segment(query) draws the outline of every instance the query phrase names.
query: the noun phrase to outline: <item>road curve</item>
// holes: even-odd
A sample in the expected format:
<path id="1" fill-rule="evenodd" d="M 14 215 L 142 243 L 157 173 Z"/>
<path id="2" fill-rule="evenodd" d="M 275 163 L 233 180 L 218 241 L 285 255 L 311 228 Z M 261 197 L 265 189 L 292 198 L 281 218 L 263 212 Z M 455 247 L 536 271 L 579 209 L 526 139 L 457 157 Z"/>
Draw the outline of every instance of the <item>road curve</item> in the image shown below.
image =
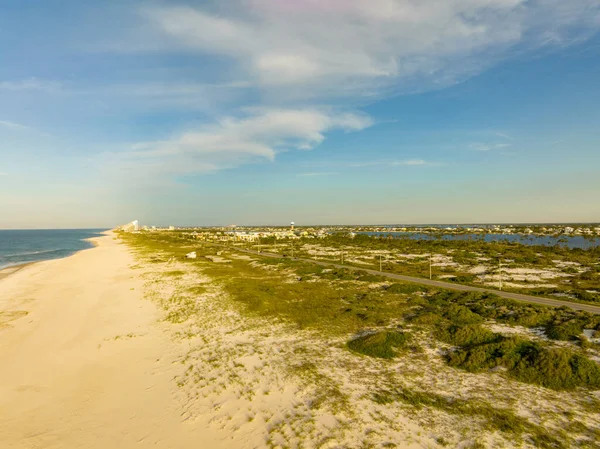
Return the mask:
<path id="1" fill-rule="evenodd" d="M 600 306 L 564 301 L 542 297 L 527 295 L 471 286 L 421 278 L 396 274 L 347 265 L 343 265 L 331 262 L 325 262 L 302 258 L 294 258 L 294 260 L 312 263 L 320 266 L 342 268 L 356 271 L 360 271 L 375 275 L 402 281 L 407 282 L 460 291 L 468 291 L 492 293 L 501 297 L 518 301 L 538 304 L 547 306 L 558 307 L 566 306 L 575 310 L 580 310 L 589 312 L 595 314 L 600 314 Z M 255 255 L 274 258 L 284 258 L 285 256 L 273 253 L 262 252 L 216 244 L 211 244 L 213 245 Z"/>

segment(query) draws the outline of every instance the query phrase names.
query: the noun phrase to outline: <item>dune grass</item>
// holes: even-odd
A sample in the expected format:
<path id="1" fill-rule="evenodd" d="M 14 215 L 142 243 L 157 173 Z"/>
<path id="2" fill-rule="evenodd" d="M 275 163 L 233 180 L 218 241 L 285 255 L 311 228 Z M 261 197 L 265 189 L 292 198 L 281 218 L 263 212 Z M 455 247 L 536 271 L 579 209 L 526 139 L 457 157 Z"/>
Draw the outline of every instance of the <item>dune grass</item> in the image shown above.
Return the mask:
<path id="1" fill-rule="evenodd" d="M 492 320 L 514 326 L 543 327 L 551 338 L 566 340 L 576 339 L 584 328 L 600 329 L 600 317 L 563 308 L 558 309 L 516 302 L 488 294 L 457 292 L 399 282 L 390 284 L 389 280 L 345 269 L 333 269 L 295 260 L 252 257 L 247 260 L 235 256 L 240 254 L 226 248 L 199 244 L 172 234 L 130 235 L 124 237 L 145 261 L 164 264 L 165 280 L 177 285 L 185 273 L 198 273 L 211 278 L 216 290 L 225 292 L 245 313 L 285 322 L 332 337 L 362 336 L 348 341 L 347 348 L 355 353 L 387 360 L 403 356 L 413 348 L 410 334 L 390 329 L 405 321 L 440 341 L 456 347 L 445 358 L 449 366 L 471 372 L 484 372 L 499 366 L 513 379 L 557 390 L 573 390 L 581 387 L 600 388 L 600 378 L 597 365 L 586 357 L 583 351 L 561 350 L 523 338 L 519 339 L 503 337 L 486 328 L 486 322 Z M 378 391 L 373 399 L 379 403 L 401 402 L 418 408 L 431 407 L 448 413 L 473 417 L 490 429 L 525 437 L 539 447 L 563 447 L 560 435 L 556 436 L 507 410 L 495 408 L 485 403 L 448 398 L 432 393 L 411 391 L 400 388 Z M 206 285 L 194 284 L 172 296 L 164 305 L 168 320 L 174 323 L 185 322 L 197 313 L 199 305 L 195 298 L 206 292 Z M 218 255 L 231 261 L 227 264 L 216 263 L 205 257 Z M 194 260 L 185 260 L 185 254 L 193 250 L 199 257 Z M 328 392 L 323 398 L 333 395 L 337 391 L 323 389 Z M 177 265 L 170 265 L 170 260 L 177 260 Z"/>
<path id="2" fill-rule="evenodd" d="M 382 331 L 380 332 L 372 333 L 358 337 L 348 341 L 347 346 L 351 350 L 360 354 L 378 358 L 391 359 L 395 357 L 404 349 L 406 349 L 407 344 L 410 339 L 410 335 L 404 332 L 392 331 Z"/>
<path id="3" fill-rule="evenodd" d="M 579 339 L 584 328 L 600 329 L 600 316 L 564 308 L 554 309 L 547 307 L 517 302 L 486 293 L 450 291 L 401 282 L 390 284 L 382 283 L 375 289 L 371 284 L 380 278 L 351 270 L 324 268 L 315 264 L 287 259 L 258 258 L 247 260 L 232 257 L 229 264 L 212 263 L 204 257 L 219 253 L 224 257 L 232 253 L 221 247 L 197 244 L 193 246 L 199 257 L 195 260 L 185 260 L 184 256 L 190 249 L 190 241 L 172 234 L 156 234 L 149 236 L 127 236 L 133 246 L 148 257 L 166 261 L 174 257 L 209 276 L 249 313 L 266 317 L 274 317 L 330 335 L 347 335 L 367 331 L 371 333 L 347 343 L 348 348 L 358 353 L 383 358 L 393 358 L 406 344 L 407 335 L 388 331 L 384 329 L 402 319 L 429 328 L 436 339 L 459 348 L 448 357 L 449 365 L 473 372 L 479 372 L 500 366 L 505 368 L 510 376 L 518 380 L 560 390 L 581 387 L 600 388 L 600 368 L 585 356 L 566 349 L 551 349 L 540 343 L 503 337 L 486 329 L 483 322 L 490 319 L 511 325 L 544 327 L 549 337 L 562 340 Z M 182 322 L 192 315 L 197 305 L 193 299 L 178 298 L 169 306 L 169 321 Z M 166 270 L 165 275 L 180 278 L 184 272 L 180 270 Z"/>
<path id="4" fill-rule="evenodd" d="M 387 404 L 395 402 L 402 402 L 418 409 L 425 408 L 431 408 L 457 415 L 468 416 L 482 421 L 485 427 L 521 437 L 526 434 L 538 448 L 566 448 L 562 440 L 557 438 L 553 433 L 560 434 L 530 422 L 526 419 L 518 416 L 512 410 L 493 407 L 489 404 L 478 401 L 469 401 L 421 391 L 415 391 L 400 387 L 393 390 L 381 390 L 373 394 L 373 400 L 380 404 Z"/>

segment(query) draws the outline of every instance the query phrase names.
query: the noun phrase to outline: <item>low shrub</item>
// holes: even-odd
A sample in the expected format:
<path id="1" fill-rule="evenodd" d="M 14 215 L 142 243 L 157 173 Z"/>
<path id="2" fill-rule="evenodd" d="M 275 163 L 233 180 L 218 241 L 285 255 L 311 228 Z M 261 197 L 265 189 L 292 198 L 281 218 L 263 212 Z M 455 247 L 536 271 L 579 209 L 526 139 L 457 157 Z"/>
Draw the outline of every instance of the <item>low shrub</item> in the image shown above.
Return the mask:
<path id="1" fill-rule="evenodd" d="M 465 325 L 463 326 L 451 325 L 446 327 L 439 327 L 434 331 L 434 335 L 440 340 L 447 343 L 458 346 L 468 346 L 497 341 L 499 336 L 499 335 L 488 330 L 479 325 Z"/>
<path id="2" fill-rule="evenodd" d="M 500 337 L 494 342 L 484 343 L 466 347 L 450 353 L 447 357 L 450 365 L 464 369 L 471 372 L 478 372 L 501 366 L 507 369 L 508 374 L 518 380 L 525 382 L 539 385 L 556 390 L 572 390 L 578 387 L 600 388 L 600 367 L 592 361 L 581 355 L 566 349 L 547 348 L 536 342 L 528 341 L 513 337 Z"/>
<path id="3" fill-rule="evenodd" d="M 406 333 L 394 331 L 384 331 L 366 335 L 350 340 L 347 344 L 348 348 L 353 351 L 361 354 L 373 357 L 388 359 L 394 358 L 401 349 L 405 348 L 410 337 Z"/>
<path id="4" fill-rule="evenodd" d="M 443 316 L 455 325 L 467 325 L 480 323 L 484 321 L 482 316 L 476 313 L 472 312 L 469 308 L 454 304 L 450 304 L 443 312 Z"/>
<path id="5" fill-rule="evenodd" d="M 548 324 L 545 329 L 548 337 L 555 340 L 562 340 L 564 341 L 577 339 L 583 332 L 584 327 L 582 322 L 574 320 L 571 320 L 566 322 L 554 321 Z"/>

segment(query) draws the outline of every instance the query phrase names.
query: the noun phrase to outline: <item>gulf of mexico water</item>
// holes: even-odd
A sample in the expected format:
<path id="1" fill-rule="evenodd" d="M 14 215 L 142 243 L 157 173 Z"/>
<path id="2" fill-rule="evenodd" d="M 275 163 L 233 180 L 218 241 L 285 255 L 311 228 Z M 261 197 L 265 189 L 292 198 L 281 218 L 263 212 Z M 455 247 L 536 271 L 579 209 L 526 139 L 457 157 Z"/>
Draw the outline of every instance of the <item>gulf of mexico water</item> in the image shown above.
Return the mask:
<path id="1" fill-rule="evenodd" d="M 0 269 L 37 261 L 62 258 L 71 255 L 80 250 L 91 248 L 93 244 L 84 240 L 101 234 L 105 230 L 99 229 L 87 230 L 0 230 Z"/>

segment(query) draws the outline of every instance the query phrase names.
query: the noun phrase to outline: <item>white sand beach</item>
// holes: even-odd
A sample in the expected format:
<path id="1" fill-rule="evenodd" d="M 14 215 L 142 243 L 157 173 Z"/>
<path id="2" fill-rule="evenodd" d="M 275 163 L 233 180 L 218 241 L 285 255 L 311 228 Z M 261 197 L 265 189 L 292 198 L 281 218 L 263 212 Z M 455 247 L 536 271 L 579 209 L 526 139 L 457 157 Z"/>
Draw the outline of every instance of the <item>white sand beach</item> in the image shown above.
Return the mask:
<path id="1" fill-rule="evenodd" d="M 0 279 L 0 447 L 5 448 L 161 448 L 215 448 L 226 447 L 219 441 L 226 437 L 215 430 L 192 425 L 182 418 L 176 395 L 174 359 L 179 355 L 180 347 L 168 335 L 158 322 L 158 311 L 153 303 L 142 299 L 142 282 L 129 266 L 135 261 L 127 248 L 109 235 L 95 239 L 98 246 L 64 259 L 31 264 Z"/>
<path id="2" fill-rule="evenodd" d="M 528 420 L 542 420 L 549 429 L 556 428 L 557 406 L 575 416 L 585 428 L 597 428 L 597 417 L 579 406 L 579 396 L 522 383 L 498 375 L 465 373 L 447 366 L 440 354 L 445 351 L 425 333 L 414 330 L 424 349 L 392 360 L 356 356 L 345 347 L 348 336 L 324 337 L 283 320 L 267 319 L 244 313 L 215 280 L 196 267 L 216 262 L 185 263 L 166 255 L 137 253 L 110 234 L 94 239 L 97 246 L 64 259 L 36 263 L 2 272 L 0 279 L 0 448 L 22 449 L 105 448 L 243 449 L 391 447 L 412 448 L 461 447 L 535 447 L 531 440 L 512 441 L 513 434 L 495 431 L 484 414 L 476 426 L 471 416 L 407 404 L 374 400 L 374 392 L 386 393 L 399 386 L 409 391 L 424 391 L 477 404 L 492 404 L 500 410 L 512 408 L 514 396 L 519 398 L 519 416 Z M 260 260 L 250 262 L 262 270 Z M 272 267 L 264 265 L 266 277 Z"/>

